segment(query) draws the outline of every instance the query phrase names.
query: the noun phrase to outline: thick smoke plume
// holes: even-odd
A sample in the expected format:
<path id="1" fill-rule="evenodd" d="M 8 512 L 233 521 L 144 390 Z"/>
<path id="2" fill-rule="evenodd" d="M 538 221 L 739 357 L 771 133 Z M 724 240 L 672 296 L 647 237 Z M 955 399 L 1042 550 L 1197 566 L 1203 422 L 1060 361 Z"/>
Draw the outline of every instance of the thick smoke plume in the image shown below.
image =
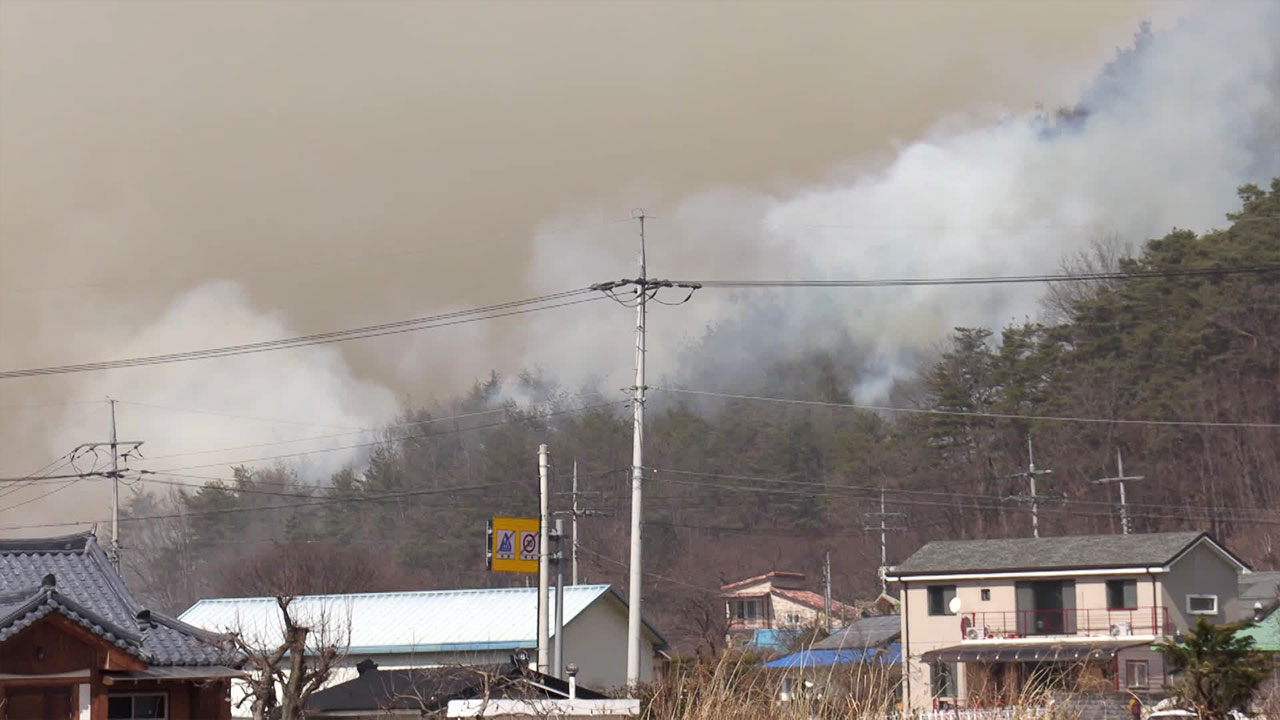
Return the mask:
<path id="1" fill-rule="evenodd" d="M 1222 4 L 1156 35 L 1144 27 L 1084 91 L 1076 107 L 983 118 L 949 118 L 920 140 L 905 145 L 884 167 L 847 169 L 819 185 L 774 197 L 729 191 L 706 192 L 659 211 L 650 225 L 650 270 L 659 277 L 740 279 L 948 277 L 1057 272 L 1064 258 L 1114 236 L 1133 244 L 1183 226 L 1199 230 L 1220 226 L 1239 203 L 1232 189 L 1246 182 L 1264 183 L 1280 171 L 1280 10 L 1274 3 Z M 851 354 L 859 372 L 849 383 L 860 400 L 882 399 L 893 381 L 912 371 L 912 361 L 956 326 L 996 327 L 1034 317 L 1043 286 L 987 286 L 983 287 L 924 287 L 872 290 L 796 290 L 731 298 L 722 290 L 702 290 L 689 305 L 657 312 L 653 358 L 658 373 L 726 388 L 757 380 L 770 362 L 813 347 Z M 613 229 L 603 244 L 597 231 L 579 234 L 573 243 L 540 243 L 533 274 L 549 289 L 591 272 L 599 279 L 632 273 L 635 241 Z M 588 359 L 594 365 L 628 366 L 630 352 L 624 341 L 607 343 L 588 333 L 570 330 L 571 353 L 557 352 L 556 367 L 568 356 Z M 673 334 L 696 346 L 697 355 L 673 353 Z M 548 317 L 545 332 L 565 338 Z"/>
<path id="2" fill-rule="evenodd" d="M 401 285 L 440 290 L 430 302 L 470 306 L 634 275 L 635 223 L 626 220 L 632 206 L 647 207 L 651 275 L 672 278 L 878 278 L 1054 272 L 1063 257 L 1107 236 L 1136 242 L 1179 226 L 1208 230 L 1237 206 L 1232 187 L 1280 175 L 1280 7 L 1273 2 L 1211 4 L 1175 26 L 1143 34 L 1076 95 L 1080 103 L 1067 114 L 1011 108 L 947 118 L 881 162 L 849 166 L 820 181 L 770 194 L 726 184 L 669 201 L 670 188 L 621 194 L 609 208 L 547 212 L 527 254 L 490 250 L 518 261 L 433 262 L 491 233 L 482 211 L 445 233 L 433 224 L 463 188 L 506 172 L 530 189 L 509 204 L 545 202 L 537 183 L 558 169 L 523 151 L 538 144 L 520 135 L 511 147 L 467 146 L 446 182 L 426 170 L 477 117 L 506 118 L 509 96 L 473 108 L 471 88 L 421 106 L 389 101 L 408 87 L 447 87 L 404 49 L 432 46 L 415 40 L 378 45 L 395 72 L 380 83 L 344 74 L 356 59 L 316 52 L 302 85 L 286 72 L 273 36 L 255 58 L 219 77 L 175 39 L 166 51 L 189 62 L 154 82 L 165 91 L 155 98 L 131 83 L 133 104 L 97 135 L 128 140 L 92 156 L 33 161 L 24 144 L 2 147 L 8 167 L 32 167 L 36 182 L 11 196 L 3 225 L 11 236 L 31 223 L 30 242 L 49 246 L 45 266 L 9 273 L 11 292 L 39 292 L 38 282 L 92 249 L 103 263 L 101 288 L 63 288 L 37 312 L 8 310 L 8 323 L 33 328 L 31 342 L 0 349 L 6 367 L 96 360 L 259 340 L 437 312 Z M 70 399 L 93 404 L 106 395 L 149 406 L 121 404 L 122 437 L 145 437 L 154 469 L 211 465 L 189 473 L 226 476 L 225 462 L 356 444 L 371 437 L 358 431 L 394 418 L 397 392 L 417 403 L 448 392 L 462 378 L 538 367 L 571 388 L 596 382 L 607 397 L 631 382 L 631 311 L 604 303 L 345 347 L 326 347 L 24 384 L 2 398 L 22 405 Z M 726 390 L 750 387 L 775 360 L 818 348 L 841 354 L 857 398 L 878 398 L 955 325 L 1000 326 L 1035 314 L 1042 287 L 996 287 L 700 292 L 687 305 L 653 308 L 650 345 L 651 377 Z M 89 404 L 25 414 L 3 426 L 15 473 L 28 470 L 86 440 L 105 439 L 105 417 Z M 129 241 L 161 271 L 167 258 L 210 259 L 195 283 L 116 258 Z M 30 134 L 85 114 L 64 108 L 74 94 L 41 85 L 42 113 L 27 118 Z M 611 176 L 629 171 L 605 152 L 626 140 L 600 129 L 575 140 Z M 362 448 L 348 448 L 295 461 L 313 479 L 362 458 Z M 448 118 L 432 141 L 375 144 L 385 129 Z M 178 132 L 130 135 L 147 118 L 189 110 L 198 117 Z M 406 260 L 360 265 L 368 238 L 381 238 Z M 129 82 L 167 68 L 137 49 L 123 66 Z M 241 21 L 209 7 L 201 32 L 242 33 Z M 55 518 L 101 516 L 100 487 Z M 217 256 L 224 240 L 274 237 L 241 257 Z M 46 72 L 67 56 L 14 32 L 6 42 L 33 44 Z M 88 208 L 78 215 L 44 207 L 54 187 Z M 128 284 L 162 304 L 111 302 L 109 290 Z M 302 181 L 252 182 L 276 167 L 304 167 Z M 120 149 L 146 146 L 163 159 L 158 170 Z M 298 87 L 313 90 L 314 107 L 277 99 Z M 717 132 L 673 116 L 673 134 Z M 73 28 L 99 51 L 105 35 L 95 26 Z M 80 180 L 77 168 L 88 161 L 115 169 Z M 326 270 L 302 279 L 275 270 L 302 265 Z M 513 72 L 508 66 L 477 65 L 495 82 Z M 699 172 L 732 164 L 715 154 L 699 160 Z M 565 123 L 570 112 L 540 114 L 548 129 Z M 349 90 L 345 104 L 330 101 L 334 82 Z M 206 282 L 222 268 L 245 281 Z M 751 150 L 768 156 L 772 141 L 762 134 Z M 788 66 L 785 84 L 802 82 L 801 69 Z M 445 40 L 465 35 L 428 22 Z M 585 87 L 565 86 L 564 97 L 584 97 Z M 255 91 L 272 100 L 260 107 L 248 103 Z M 283 14 L 270 18 L 285 31 L 294 24 Z M 593 176 L 583 171 L 574 188 L 589 188 Z M 267 447 L 241 447 L 335 435 Z M 391 27 L 419 27 L 392 17 Z"/>

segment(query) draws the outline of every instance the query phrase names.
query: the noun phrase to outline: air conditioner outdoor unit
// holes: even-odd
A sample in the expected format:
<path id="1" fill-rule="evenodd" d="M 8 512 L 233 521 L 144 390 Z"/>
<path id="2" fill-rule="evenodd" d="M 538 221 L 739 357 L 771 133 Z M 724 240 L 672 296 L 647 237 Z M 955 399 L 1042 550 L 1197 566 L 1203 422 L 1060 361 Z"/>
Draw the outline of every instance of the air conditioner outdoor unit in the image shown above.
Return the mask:
<path id="1" fill-rule="evenodd" d="M 978 640 L 986 638 L 988 634 L 987 628 L 978 626 L 970 626 L 965 631 L 965 640 Z"/>
<path id="2" fill-rule="evenodd" d="M 1120 637 L 1132 635 L 1132 628 L 1130 623 L 1115 623 L 1110 625 L 1110 635 L 1113 637 Z"/>

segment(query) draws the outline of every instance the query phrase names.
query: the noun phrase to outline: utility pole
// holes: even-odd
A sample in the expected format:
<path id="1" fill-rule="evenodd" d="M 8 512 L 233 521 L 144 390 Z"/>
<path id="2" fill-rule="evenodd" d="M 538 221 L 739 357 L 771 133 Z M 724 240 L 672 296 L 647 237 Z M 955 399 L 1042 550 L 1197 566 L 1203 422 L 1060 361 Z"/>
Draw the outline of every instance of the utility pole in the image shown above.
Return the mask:
<path id="1" fill-rule="evenodd" d="M 639 227 L 639 275 L 637 280 L 636 329 L 636 377 L 633 392 L 633 436 L 632 497 L 630 538 L 627 663 L 626 682 L 629 691 L 634 692 L 640 681 L 641 651 L 642 595 L 641 591 L 642 571 L 642 499 L 645 384 L 646 322 L 646 308 L 648 295 L 645 240 L 645 216 L 642 210 L 637 216 Z"/>
<path id="2" fill-rule="evenodd" d="M 832 619 L 831 610 L 832 606 L 831 585 L 831 575 L 830 552 L 828 549 L 824 556 L 823 578 L 824 594 L 824 607 L 826 631 L 829 635 L 832 631 Z"/>
<path id="3" fill-rule="evenodd" d="M 630 540 L 628 611 L 627 670 L 626 683 L 629 691 L 633 694 L 640 680 L 641 660 L 642 606 L 642 558 L 644 409 L 647 386 L 645 382 L 646 334 L 646 318 L 647 302 L 662 289 L 677 287 L 688 289 L 690 294 L 682 302 L 686 302 L 701 285 L 696 283 L 679 283 L 667 280 L 648 279 L 645 240 L 645 215 L 642 209 L 634 213 L 639 225 L 639 276 L 634 279 L 625 279 L 594 284 L 591 289 L 600 291 L 621 304 L 631 306 L 631 299 L 618 296 L 616 292 L 620 287 L 635 286 L 636 290 L 634 302 L 636 313 L 635 365 L 636 377 L 632 392 L 633 418 L 633 456 L 631 470 L 632 498 Z"/>
<path id="4" fill-rule="evenodd" d="M 1059 496 L 1038 496 L 1036 479 L 1038 476 L 1052 474 L 1052 469 L 1036 470 L 1034 460 L 1031 435 L 1028 434 L 1027 442 L 1028 452 L 1028 468 L 1026 472 L 1003 476 L 1002 479 L 1017 478 L 1025 478 L 1029 485 L 1029 494 L 1011 496 L 1007 499 L 1023 502 L 1029 502 L 1031 510 L 1033 537 L 1039 538 L 1038 505 L 1040 499 L 1050 500 L 1057 499 L 1064 499 Z"/>
<path id="5" fill-rule="evenodd" d="M 121 458 L 127 458 L 138 451 L 144 441 L 118 441 L 115 410 L 116 400 L 108 399 L 110 410 L 110 437 L 109 442 L 85 443 L 74 448 L 70 456 L 73 463 L 83 453 L 92 453 L 96 456 L 98 448 L 108 448 L 111 453 L 109 472 L 96 472 L 96 462 L 94 471 L 79 473 L 80 477 L 105 476 L 111 478 L 111 530 L 112 538 L 107 550 L 108 556 L 116 570 L 120 569 L 121 546 L 119 528 L 119 481 L 122 475 L 119 465 Z M 125 452 L 121 453 L 123 447 Z"/>
<path id="6" fill-rule="evenodd" d="M 117 402 L 113 399 L 109 399 L 111 424 L 110 431 L 112 500 L 112 539 L 109 556 L 118 574 L 120 567 L 119 516 L 119 486 L 118 450 L 115 406 Z"/>
<path id="7" fill-rule="evenodd" d="M 572 512 L 571 521 L 572 529 L 571 548 L 572 564 L 571 585 L 578 586 L 578 518 L 580 511 L 578 500 L 578 466 L 576 458 L 573 463 L 572 480 Z"/>
<path id="8" fill-rule="evenodd" d="M 538 587 L 537 648 L 538 657 L 537 661 L 539 673 L 549 674 L 550 668 L 549 626 L 548 620 L 549 552 L 550 521 L 548 488 L 549 484 L 549 453 L 547 444 L 540 444 L 538 451 L 540 502 Z"/>
<path id="9" fill-rule="evenodd" d="M 878 572 L 882 594 L 887 594 L 886 570 L 887 566 L 887 532 L 902 532 L 906 528 L 888 527 L 887 520 L 891 517 L 905 517 L 904 513 L 890 513 L 886 511 L 886 488 L 880 487 L 880 494 L 879 513 L 865 513 L 869 517 L 879 517 L 879 524 L 875 527 L 864 527 L 864 531 L 879 531 L 880 541 L 880 564 Z"/>
<path id="10" fill-rule="evenodd" d="M 553 647 L 553 664 L 555 677 L 564 679 L 564 558 L 564 525 L 562 517 L 556 517 L 555 522 L 555 537 L 557 549 L 554 558 L 556 569 L 555 614 L 555 633 Z"/>
<path id="11" fill-rule="evenodd" d="M 1144 476 L 1125 476 L 1121 451 L 1117 448 L 1117 461 L 1118 473 L 1116 477 L 1109 477 L 1093 480 L 1094 484 L 1108 484 L 1114 482 L 1118 483 L 1119 488 L 1122 534 L 1126 535 L 1130 534 L 1132 530 L 1127 510 L 1125 481 L 1139 481 L 1145 479 Z"/>

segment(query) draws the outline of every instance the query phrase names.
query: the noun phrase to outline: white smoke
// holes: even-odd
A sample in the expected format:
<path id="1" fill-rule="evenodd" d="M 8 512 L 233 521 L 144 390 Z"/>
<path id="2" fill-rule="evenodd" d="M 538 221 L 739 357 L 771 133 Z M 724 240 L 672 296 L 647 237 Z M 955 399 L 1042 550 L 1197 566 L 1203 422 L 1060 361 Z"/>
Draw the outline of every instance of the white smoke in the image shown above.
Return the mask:
<path id="1" fill-rule="evenodd" d="M 824 183 L 775 197 L 721 189 L 687 198 L 649 222 L 650 275 L 671 278 L 874 278 L 1000 275 L 1056 272 L 1063 258 L 1111 235 L 1136 244 L 1179 227 L 1205 230 L 1225 224 L 1224 215 L 1239 208 L 1234 189 L 1245 182 L 1266 183 L 1280 169 L 1280 3 L 1221 3 L 1154 35 L 1138 33 L 1134 48 L 1122 51 L 1080 95 L 1082 116 L 1058 118 L 1055 113 L 1007 113 L 998 119 L 950 118 L 880 168 L 846 171 Z M 860 370 L 850 382 L 860 400 L 884 395 L 895 378 L 910 372 L 912 359 L 956 326 L 998 327 L 1034 316 L 1043 286 L 922 287 L 872 290 L 794 290 L 763 296 L 757 290 L 731 299 L 724 290 L 702 289 L 687 306 L 657 313 L 650 359 L 656 375 L 699 376 L 699 363 L 716 371 L 701 382 L 731 384 L 724 370 L 734 367 L 746 378 L 771 361 L 814 346 L 856 351 Z M 582 232 L 571 240 L 540 243 L 530 278 L 549 291 L 586 275 L 597 280 L 634 274 L 634 229 Z M 630 367 L 625 314 L 607 315 L 615 329 L 573 327 L 566 337 L 554 317 L 541 329 L 598 367 Z M 719 328 L 718 337 L 703 344 L 693 366 L 677 350 L 698 339 L 707 328 Z M 583 218 L 559 218 L 555 224 L 566 225 Z"/>
<path id="2" fill-rule="evenodd" d="M 121 370 L 81 379 L 86 396 L 91 390 L 116 399 L 120 439 L 144 439 L 143 460 L 131 460 L 131 469 L 172 470 L 184 474 L 167 477 L 177 482 L 200 482 L 182 475 L 227 477 L 229 464 L 245 461 L 260 467 L 277 463 L 293 466 L 305 480 L 325 479 L 346 464 L 359 464 L 368 452 L 362 445 L 375 439 L 376 430 L 391 419 L 398 408 L 393 394 L 380 384 L 354 376 L 338 348 L 330 345 L 193 362 L 151 366 L 141 370 Z M 114 338 L 112 356 L 130 357 L 283 338 L 299 334 L 278 315 L 255 310 L 241 286 L 225 281 L 205 284 L 181 295 L 142 331 L 130 337 Z M 56 433 L 49 436 L 51 457 L 83 441 Z M 321 448 L 342 448 L 334 451 L 295 455 Z M 104 420 L 98 435 L 106 435 Z"/>

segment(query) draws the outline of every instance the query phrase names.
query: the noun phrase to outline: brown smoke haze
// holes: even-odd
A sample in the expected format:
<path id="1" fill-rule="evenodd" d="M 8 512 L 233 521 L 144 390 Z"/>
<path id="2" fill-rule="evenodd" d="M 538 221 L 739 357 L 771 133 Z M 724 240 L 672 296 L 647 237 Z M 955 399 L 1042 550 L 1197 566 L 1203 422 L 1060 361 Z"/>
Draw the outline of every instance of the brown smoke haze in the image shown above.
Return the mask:
<path id="1" fill-rule="evenodd" d="M 843 166 L 879 164 L 947 116 L 1067 104 L 1144 19 L 1169 23 L 1192 6 L 1143 2 L 566 3 L 19 2 L 0 1 L 0 370 L 66 364 L 278 338 L 504 301 L 607 279 L 573 273 L 578 257 L 559 257 L 568 285 L 538 279 L 548 260 L 536 252 L 538 237 L 556 233 L 561 218 L 589 218 L 592 224 L 627 218 L 635 206 L 661 213 L 688 196 L 721 188 L 767 195 L 822 181 Z M 528 337 L 520 319 L 427 334 L 231 360 L 38 379 L 0 380 L 0 476 L 24 476 L 79 443 L 106 439 L 105 396 L 120 398 L 121 436 L 144 439 L 153 458 L 372 426 L 392 417 L 401 399 L 447 395 L 490 369 L 519 370 Z M 105 517 L 96 482 L 0 513 L 0 525 Z M 633 225 L 601 227 L 599 237 L 629 248 Z M 53 485 L 0 496 L 0 509 L 37 497 Z M 191 463 L 255 456 L 242 452 L 198 455 Z M 616 333 L 598 341 L 625 344 L 628 323 L 622 314 Z M 569 326 L 599 309 L 564 314 Z M 611 276 L 633 272 L 620 262 Z"/>

